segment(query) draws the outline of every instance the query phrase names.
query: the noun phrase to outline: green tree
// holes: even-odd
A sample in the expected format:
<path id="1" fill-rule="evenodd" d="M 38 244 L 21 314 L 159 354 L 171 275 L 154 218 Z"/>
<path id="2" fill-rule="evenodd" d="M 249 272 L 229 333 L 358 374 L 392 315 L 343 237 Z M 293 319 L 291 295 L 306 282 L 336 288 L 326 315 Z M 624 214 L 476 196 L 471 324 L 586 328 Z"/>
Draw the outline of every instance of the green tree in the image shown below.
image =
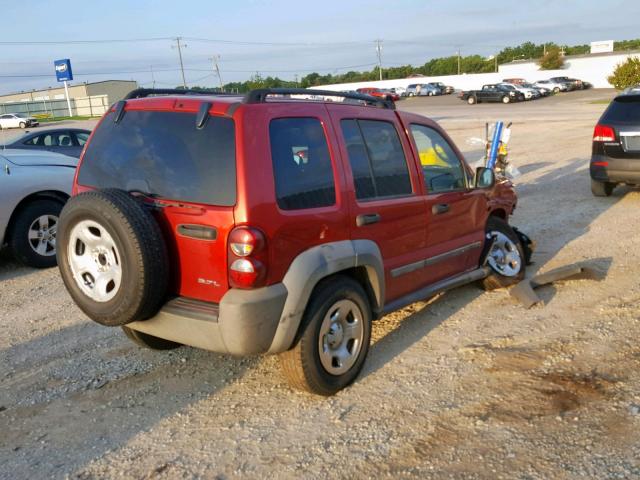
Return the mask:
<path id="1" fill-rule="evenodd" d="M 561 54 L 560 49 L 556 47 L 554 47 L 547 49 L 547 52 L 539 59 L 538 63 L 542 70 L 554 70 L 562 68 L 564 64 L 564 59 Z"/>
<path id="2" fill-rule="evenodd" d="M 640 57 L 630 57 L 624 62 L 617 65 L 612 75 L 607 78 L 607 79 L 615 88 L 619 90 L 640 85 Z"/>

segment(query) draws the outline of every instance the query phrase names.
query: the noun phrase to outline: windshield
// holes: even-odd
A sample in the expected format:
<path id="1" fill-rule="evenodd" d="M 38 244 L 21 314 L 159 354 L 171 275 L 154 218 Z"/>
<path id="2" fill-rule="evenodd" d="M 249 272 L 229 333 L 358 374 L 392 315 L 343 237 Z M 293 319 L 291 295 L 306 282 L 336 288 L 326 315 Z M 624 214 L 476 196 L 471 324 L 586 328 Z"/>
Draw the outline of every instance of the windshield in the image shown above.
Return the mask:
<path id="1" fill-rule="evenodd" d="M 106 116 L 96 131 L 85 153 L 78 177 L 78 184 L 102 188 L 117 188 L 129 191 L 134 190 L 168 199 L 230 207 L 236 203 L 235 127 L 233 120 L 225 117 L 211 116 L 202 129 L 196 128 L 196 116 L 192 113 L 152 111 L 127 111 L 119 123 L 113 123 L 113 112 Z"/>
<path id="2" fill-rule="evenodd" d="M 22 118 L 27 118 L 28 116 L 24 114 L 21 113 L 20 113 L 13 114 L 17 117 Z"/>

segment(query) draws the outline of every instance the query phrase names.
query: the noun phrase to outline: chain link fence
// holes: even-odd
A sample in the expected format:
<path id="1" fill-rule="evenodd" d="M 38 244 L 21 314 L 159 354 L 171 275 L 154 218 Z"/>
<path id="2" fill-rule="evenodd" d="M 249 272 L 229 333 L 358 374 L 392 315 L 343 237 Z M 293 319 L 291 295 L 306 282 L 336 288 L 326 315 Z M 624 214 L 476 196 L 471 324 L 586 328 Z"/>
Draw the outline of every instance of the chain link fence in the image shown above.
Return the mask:
<path id="1" fill-rule="evenodd" d="M 22 102 L 0 103 L 0 114 L 11 113 L 21 113 L 41 119 L 52 119 L 69 116 L 69 111 L 66 99 L 61 99 L 49 100 L 43 99 L 26 102 Z M 99 95 L 95 96 L 82 97 L 70 99 L 71 105 L 71 109 L 73 116 L 80 116 L 95 117 L 102 116 L 107 110 L 109 106 L 107 95 Z"/>

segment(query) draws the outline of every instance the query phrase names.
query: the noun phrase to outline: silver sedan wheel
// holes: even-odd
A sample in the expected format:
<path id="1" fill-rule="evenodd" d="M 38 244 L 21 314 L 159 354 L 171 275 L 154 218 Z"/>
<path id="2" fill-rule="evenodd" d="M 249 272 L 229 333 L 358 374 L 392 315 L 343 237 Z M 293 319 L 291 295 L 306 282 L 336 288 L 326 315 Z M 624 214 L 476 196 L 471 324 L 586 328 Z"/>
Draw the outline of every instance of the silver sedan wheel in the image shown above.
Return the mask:
<path id="1" fill-rule="evenodd" d="M 491 268 L 501 275 L 508 277 L 514 277 L 518 275 L 522 267 L 522 258 L 516 244 L 501 232 L 493 231 L 488 234 L 488 237 L 493 239 L 493 243 L 487 257 L 487 261 Z"/>
<path id="2" fill-rule="evenodd" d="M 348 371 L 355 363 L 362 348 L 364 334 L 363 315 L 358 305 L 353 301 L 345 299 L 336 302 L 329 308 L 323 320 L 319 334 L 319 353 L 322 366 L 330 375 L 341 375 Z"/>
<path id="3" fill-rule="evenodd" d="M 56 237 L 58 222 L 58 217 L 54 215 L 42 215 L 34 220 L 29 227 L 28 236 L 28 241 L 31 248 L 39 255 L 47 257 L 52 256 L 56 254 Z"/>
<path id="4" fill-rule="evenodd" d="M 81 291 L 96 302 L 106 302 L 112 299 L 118 292 L 122 282 L 122 276 L 121 257 L 117 247 L 112 237 L 103 226 L 93 220 L 84 220 L 75 225 L 70 232 L 70 238 L 68 246 L 68 260 L 73 277 Z"/>

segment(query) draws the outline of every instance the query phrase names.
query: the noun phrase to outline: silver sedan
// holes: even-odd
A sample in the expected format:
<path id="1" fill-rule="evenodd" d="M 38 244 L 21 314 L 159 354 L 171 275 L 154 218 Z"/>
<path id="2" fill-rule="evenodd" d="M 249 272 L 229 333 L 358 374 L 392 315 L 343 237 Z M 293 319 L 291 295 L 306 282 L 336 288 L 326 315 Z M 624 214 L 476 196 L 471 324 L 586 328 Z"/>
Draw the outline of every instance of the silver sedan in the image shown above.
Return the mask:
<path id="1" fill-rule="evenodd" d="M 0 246 L 7 244 L 17 260 L 27 265 L 40 268 L 50 267 L 56 265 L 56 236 L 58 220 L 61 209 L 70 195 L 78 159 L 70 156 L 44 151 L 32 151 L 12 149 L 0 149 Z"/>

